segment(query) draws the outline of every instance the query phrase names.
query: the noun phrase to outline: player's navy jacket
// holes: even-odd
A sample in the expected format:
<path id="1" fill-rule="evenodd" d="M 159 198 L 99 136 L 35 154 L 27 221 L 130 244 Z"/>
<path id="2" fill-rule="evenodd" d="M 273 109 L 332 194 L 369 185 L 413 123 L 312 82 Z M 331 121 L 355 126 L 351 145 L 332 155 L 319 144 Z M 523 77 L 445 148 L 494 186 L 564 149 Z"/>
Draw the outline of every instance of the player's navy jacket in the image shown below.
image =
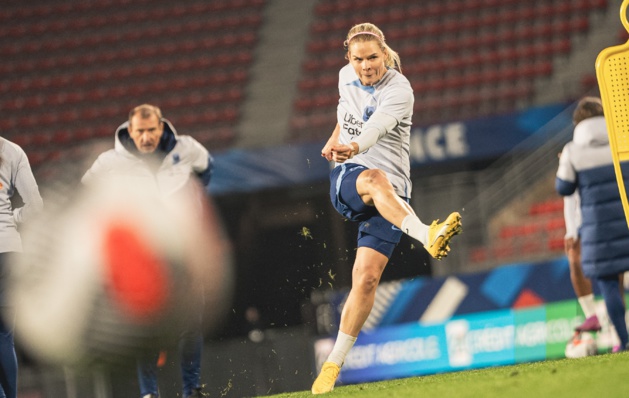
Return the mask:
<path id="1" fill-rule="evenodd" d="M 604 117 L 600 116 L 586 119 L 576 125 L 572 141 L 566 144 L 562 152 L 556 178 L 556 191 L 562 195 L 570 195 L 578 189 L 581 199 L 582 224 L 580 230 L 582 249 L 582 266 L 585 275 L 590 278 L 616 274 L 629 270 L 629 229 L 625 218 L 615 174 L 609 140 Z M 626 186 L 629 186 L 629 164 L 623 164 L 623 173 Z"/>
<path id="2" fill-rule="evenodd" d="M 115 148 L 101 154 L 82 178 L 82 183 L 87 183 L 94 178 L 114 172 L 121 172 L 127 175 L 131 174 L 135 176 L 155 179 L 162 193 L 169 194 L 177 191 L 187 183 L 190 176 L 194 174 L 199 177 L 206 190 L 208 189 L 213 166 L 213 159 L 207 150 L 192 137 L 185 135 L 178 135 L 170 122 L 163 118 L 164 130 L 157 149 L 150 159 L 157 160 L 157 169 L 152 169 L 151 164 L 144 161 L 148 156 L 140 156 L 135 145 L 128 132 L 128 122 L 122 123 L 115 132 Z"/>

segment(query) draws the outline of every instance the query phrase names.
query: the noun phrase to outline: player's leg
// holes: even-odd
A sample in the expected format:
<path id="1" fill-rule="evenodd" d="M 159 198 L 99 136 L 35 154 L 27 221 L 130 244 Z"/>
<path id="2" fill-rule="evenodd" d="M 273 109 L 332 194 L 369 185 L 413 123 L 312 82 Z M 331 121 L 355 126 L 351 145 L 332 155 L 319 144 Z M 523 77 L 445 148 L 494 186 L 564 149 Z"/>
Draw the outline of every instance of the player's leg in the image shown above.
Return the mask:
<path id="1" fill-rule="evenodd" d="M 566 252 L 569 263 L 571 280 L 576 296 L 581 297 L 592 293 L 592 287 L 591 282 L 583 273 L 581 262 L 581 249 L 580 240 L 571 241 L 566 243 Z"/>
<path id="2" fill-rule="evenodd" d="M 14 308 L 6 306 L 5 292 L 8 274 L 8 265 L 7 261 L 9 253 L 0 253 L 0 306 L 4 316 L 0 318 L 0 396 L 10 398 L 15 398 L 17 395 L 17 379 L 18 367 L 13 335 L 13 320 L 15 319 Z"/>
<path id="3" fill-rule="evenodd" d="M 14 346 L 13 334 L 11 326 L 4 321 L 4 319 L 0 319 L 0 390 L 0 397 L 15 398 L 17 395 L 17 359 Z M 5 317 L 7 309 L 3 308 L 2 310 L 5 311 Z"/>
<path id="4" fill-rule="evenodd" d="M 378 169 L 364 169 L 356 179 L 356 189 L 364 203 L 370 206 L 375 206 L 379 213 L 388 221 L 408 235 L 422 243 L 431 256 L 437 259 L 447 256 L 450 249 L 449 244 L 450 239 L 462 231 L 460 214 L 456 212 L 451 213 L 441 224 L 436 220 L 429 226 L 423 223 L 417 216 L 408 203 L 398 196 L 385 173 Z"/>
<path id="5" fill-rule="evenodd" d="M 332 351 L 323 365 L 321 372 L 313 384 L 312 389 L 313 394 L 329 393 L 334 387 L 337 378 L 346 356 L 353 346 L 361 329 L 372 309 L 378 284 L 383 271 L 388 261 L 388 257 L 373 249 L 366 247 L 358 247 L 352 274 L 352 286 L 342 311 L 338 335 Z"/>
<path id="6" fill-rule="evenodd" d="M 183 333 L 179 343 L 181 354 L 181 367 L 183 386 L 183 398 L 191 397 L 200 392 L 200 376 L 201 360 L 203 348 L 203 337 L 200 330 L 188 331 Z"/>
<path id="7" fill-rule="evenodd" d="M 625 291 L 624 280 L 624 272 L 620 272 L 618 276 L 619 288 L 619 292 L 621 296 L 625 312 L 626 313 Z M 621 345 L 616 345 L 612 347 L 612 352 L 615 353 L 621 351 L 622 349 Z M 616 336 L 618 336 L 617 333 Z"/>
<path id="8" fill-rule="evenodd" d="M 384 172 L 378 169 L 364 169 L 356 179 L 356 189 L 362 200 L 366 204 L 370 206 L 375 206 L 379 213 L 388 221 L 397 227 L 401 229 L 402 223 L 407 216 L 414 216 L 419 220 L 410 205 L 397 195 L 393 186 Z M 420 222 L 419 229 L 416 239 L 424 243 L 428 232 L 429 226 Z"/>
<path id="9" fill-rule="evenodd" d="M 373 249 L 366 247 L 358 247 L 356 257 L 352 273 L 352 287 L 344 306 L 341 316 L 340 326 L 339 328 L 341 332 L 356 337 L 360 331 L 370 313 L 374 303 L 376 291 L 378 285 L 383 271 L 388 261 L 388 257 Z"/>
<path id="10" fill-rule="evenodd" d="M 153 354 L 147 355 L 138 361 L 137 368 L 138 378 L 140 389 L 141 397 L 158 397 L 157 368 L 157 364 L 159 353 L 155 353 Z"/>
<path id="11" fill-rule="evenodd" d="M 589 331 L 599 331 L 601 328 L 596 312 L 596 306 L 591 282 L 583 273 L 581 262 L 581 249 L 580 240 L 570 239 L 566 241 L 566 252 L 569 263 L 570 277 L 574 292 L 586 318 L 584 323 L 575 328 L 576 332 Z"/>
<path id="12" fill-rule="evenodd" d="M 401 237 L 402 232 L 381 216 L 373 206 L 367 206 L 357 194 L 354 181 L 348 179 L 339 185 L 339 196 L 345 205 L 336 207 L 340 210 L 349 210 L 341 214 L 351 214 L 356 218 L 363 219 L 360 225 L 357 246 L 357 251 L 352 273 L 352 287 L 343 307 L 338 335 L 332 351 L 323 365 L 321 372 L 313 384 L 312 389 L 313 394 L 325 393 L 332 390 L 347 355 L 353 346 L 361 329 L 372 309 L 377 288 L 383 271 L 388 261 Z"/>
<path id="13" fill-rule="evenodd" d="M 629 339 L 625 317 L 625 309 L 623 297 L 620 293 L 618 283 L 619 285 L 618 275 L 610 275 L 612 276 L 597 277 L 596 280 L 603 296 L 609 317 L 615 329 L 620 341 L 620 350 L 626 350 Z"/>

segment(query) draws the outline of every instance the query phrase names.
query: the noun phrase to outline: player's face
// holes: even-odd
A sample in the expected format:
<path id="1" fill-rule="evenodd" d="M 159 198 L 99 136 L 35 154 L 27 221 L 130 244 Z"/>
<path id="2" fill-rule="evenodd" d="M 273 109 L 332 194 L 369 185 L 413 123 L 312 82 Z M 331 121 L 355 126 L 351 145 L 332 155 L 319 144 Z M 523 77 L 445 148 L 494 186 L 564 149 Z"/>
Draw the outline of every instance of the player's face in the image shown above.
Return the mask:
<path id="1" fill-rule="evenodd" d="M 380 47 L 377 41 L 370 40 L 363 42 L 354 42 L 349 46 L 348 55 L 349 60 L 361 82 L 363 85 L 370 86 L 378 82 L 382 77 L 386 71 L 385 60 L 386 55 Z"/>
<path id="2" fill-rule="evenodd" d="M 163 125 L 158 118 L 157 115 L 152 115 L 148 118 L 143 118 L 138 113 L 132 117 L 129 132 L 130 136 L 133 140 L 137 148 L 140 152 L 145 154 L 154 152 L 157 148 L 163 133 Z"/>

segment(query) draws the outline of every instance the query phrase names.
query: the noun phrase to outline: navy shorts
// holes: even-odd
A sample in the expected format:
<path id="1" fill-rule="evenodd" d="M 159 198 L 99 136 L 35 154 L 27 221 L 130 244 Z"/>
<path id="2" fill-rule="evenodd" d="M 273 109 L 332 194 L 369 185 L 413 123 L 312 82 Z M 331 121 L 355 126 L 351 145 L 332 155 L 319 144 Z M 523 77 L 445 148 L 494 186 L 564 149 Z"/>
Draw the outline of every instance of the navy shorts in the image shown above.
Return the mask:
<path id="1" fill-rule="evenodd" d="M 369 247 L 390 258 L 402 235 L 401 230 L 396 227 L 382 217 L 375 207 L 366 205 L 361 198 L 356 189 L 356 181 L 361 172 L 369 169 L 364 166 L 350 163 L 337 166 L 330 172 L 330 197 L 333 205 L 338 212 L 349 220 L 359 222 L 359 229 L 357 241 L 357 247 Z"/>

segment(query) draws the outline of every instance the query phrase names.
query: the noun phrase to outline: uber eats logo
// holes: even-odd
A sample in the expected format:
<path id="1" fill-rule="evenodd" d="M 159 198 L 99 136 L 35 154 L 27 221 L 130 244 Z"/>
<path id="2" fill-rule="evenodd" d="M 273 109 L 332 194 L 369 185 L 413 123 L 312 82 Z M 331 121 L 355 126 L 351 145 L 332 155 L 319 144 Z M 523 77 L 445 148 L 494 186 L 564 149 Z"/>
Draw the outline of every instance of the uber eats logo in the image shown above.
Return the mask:
<path id="1" fill-rule="evenodd" d="M 343 129 L 347 131 L 350 135 L 355 136 L 360 136 L 363 124 L 363 121 L 356 118 L 351 114 L 345 113 L 343 126 Z"/>

